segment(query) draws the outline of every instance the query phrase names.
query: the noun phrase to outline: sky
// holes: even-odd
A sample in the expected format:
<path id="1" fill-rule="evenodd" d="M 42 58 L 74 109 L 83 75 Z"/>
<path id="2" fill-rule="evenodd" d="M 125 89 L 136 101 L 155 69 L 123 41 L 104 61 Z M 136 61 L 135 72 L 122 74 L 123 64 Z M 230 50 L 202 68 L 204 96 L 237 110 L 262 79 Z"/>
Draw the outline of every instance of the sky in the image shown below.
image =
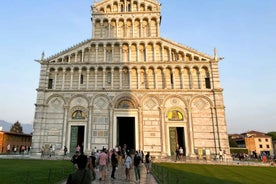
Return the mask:
<path id="1" fill-rule="evenodd" d="M 228 133 L 241 133 L 252 130 L 264 132 L 276 131 L 276 58 L 274 54 L 276 50 L 276 0 L 270 0 L 263 1 L 257 0 L 173 0 L 158 0 L 162 5 L 161 13 L 162 17 L 161 28 L 161 37 L 186 45 L 206 54 L 212 55 L 215 47 L 219 56 L 225 58 L 219 64 L 220 81 L 223 90 L 225 110 Z M 92 32 L 90 7 L 95 0 L 31 0 L 25 1 L 19 0 L 1 1 L 0 12 L 0 86 L 0 119 L 13 123 L 17 121 L 21 123 L 32 124 L 34 117 L 36 99 L 40 70 L 40 64 L 33 60 L 40 59 L 44 50 L 46 58 L 85 40 L 91 38 Z"/>

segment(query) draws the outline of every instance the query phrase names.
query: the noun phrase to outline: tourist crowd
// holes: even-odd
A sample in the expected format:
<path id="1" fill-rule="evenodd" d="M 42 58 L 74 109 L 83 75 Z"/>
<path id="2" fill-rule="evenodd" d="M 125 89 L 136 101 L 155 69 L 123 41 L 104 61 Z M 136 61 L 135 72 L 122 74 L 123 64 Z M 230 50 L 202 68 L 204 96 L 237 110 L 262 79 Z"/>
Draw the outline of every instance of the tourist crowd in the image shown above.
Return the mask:
<path id="1" fill-rule="evenodd" d="M 106 181 L 107 177 L 111 177 L 112 181 L 116 179 L 116 171 L 119 165 L 123 166 L 125 174 L 125 180 L 130 182 L 130 170 L 134 168 L 135 174 L 136 182 L 140 182 L 140 166 L 143 162 L 149 175 L 151 167 L 151 157 L 149 151 L 145 156 L 142 150 L 134 151 L 128 150 L 127 146 L 125 143 L 122 148 L 119 146 L 113 149 L 109 150 L 103 147 L 100 151 L 95 147 L 90 156 L 86 156 L 78 146 L 76 147 L 75 154 L 72 156 L 71 161 L 76 169 L 75 171 L 68 176 L 67 180 L 67 184 L 80 184 L 78 183 L 87 184 L 92 181 L 97 179 L 101 181 Z M 111 176 L 107 176 L 107 169 L 112 168 Z"/>

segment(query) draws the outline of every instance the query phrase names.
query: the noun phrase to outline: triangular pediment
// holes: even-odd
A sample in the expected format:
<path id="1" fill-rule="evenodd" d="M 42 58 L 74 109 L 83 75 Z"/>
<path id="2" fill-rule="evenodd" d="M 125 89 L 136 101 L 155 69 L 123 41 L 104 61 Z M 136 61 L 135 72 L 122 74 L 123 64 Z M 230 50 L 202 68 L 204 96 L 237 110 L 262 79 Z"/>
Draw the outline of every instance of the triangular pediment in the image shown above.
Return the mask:
<path id="1" fill-rule="evenodd" d="M 164 49 L 166 50 L 166 49 L 175 54 L 179 55 L 179 54 L 184 56 L 182 57 L 186 57 L 189 58 L 184 60 L 188 61 L 208 61 L 214 59 L 212 58 L 214 57 L 204 53 L 183 44 L 178 43 L 168 39 L 162 38 L 154 38 L 150 39 L 143 39 L 139 40 L 127 39 L 118 40 L 120 39 L 89 39 L 72 46 L 56 54 L 51 56 L 44 60 L 44 61 L 51 62 L 53 61 L 59 63 L 57 62 L 63 62 L 58 60 L 61 60 L 64 58 L 74 55 L 80 52 L 86 52 L 90 49 L 97 46 L 105 48 L 103 47 L 108 47 L 106 46 L 114 47 L 114 45 L 120 46 L 119 45 L 123 46 L 123 49 L 130 50 L 132 46 L 136 46 L 138 47 L 143 46 L 146 48 L 151 45 L 155 46 L 158 45 Z M 105 52 L 101 52 L 102 55 Z M 99 55 L 100 57 L 100 52 Z M 190 60 L 189 59 L 191 56 Z"/>
<path id="2" fill-rule="evenodd" d="M 89 39 L 85 40 L 68 48 L 57 53 L 51 56 L 50 56 L 43 61 L 46 61 L 57 60 L 58 58 L 63 57 L 67 55 L 71 55 L 70 54 L 75 52 L 84 48 L 87 48 L 92 39 Z"/>
<path id="3" fill-rule="evenodd" d="M 171 49 L 176 49 L 174 50 L 180 51 L 185 53 L 189 53 L 196 56 L 200 57 L 205 60 L 209 60 L 213 59 L 213 57 L 209 55 L 192 48 L 192 47 L 187 46 L 183 44 L 175 42 L 176 41 L 168 40 L 170 39 L 161 38 L 160 40 L 162 41 L 163 45 L 169 45 Z"/>

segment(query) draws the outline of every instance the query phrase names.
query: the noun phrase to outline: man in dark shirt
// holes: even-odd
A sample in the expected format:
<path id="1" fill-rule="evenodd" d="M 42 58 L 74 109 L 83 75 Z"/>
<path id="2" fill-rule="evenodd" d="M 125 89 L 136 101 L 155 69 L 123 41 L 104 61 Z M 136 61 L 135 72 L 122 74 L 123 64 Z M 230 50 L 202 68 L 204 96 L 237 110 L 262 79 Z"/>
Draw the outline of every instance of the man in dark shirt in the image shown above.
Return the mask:
<path id="1" fill-rule="evenodd" d="M 134 167 L 136 180 L 138 183 L 140 179 L 140 167 L 139 166 L 141 161 L 141 157 L 139 155 L 137 151 L 135 152 L 134 161 Z"/>
<path id="2" fill-rule="evenodd" d="M 118 166 L 118 162 L 116 150 L 114 148 L 111 156 L 112 171 L 111 178 L 115 179 L 115 175 L 116 167 Z"/>

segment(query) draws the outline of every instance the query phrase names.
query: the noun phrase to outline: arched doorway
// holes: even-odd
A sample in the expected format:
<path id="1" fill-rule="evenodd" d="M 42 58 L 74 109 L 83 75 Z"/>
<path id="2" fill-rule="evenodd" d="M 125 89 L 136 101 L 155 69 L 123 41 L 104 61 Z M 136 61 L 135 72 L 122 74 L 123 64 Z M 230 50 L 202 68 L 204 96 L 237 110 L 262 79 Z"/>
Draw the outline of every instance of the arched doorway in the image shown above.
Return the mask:
<path id="1" fill-rule="evenodd" d="M 177 151 L 180 147 L 183 148 L 183 155 L 186 156 L 186 152 L 185 127 L 186 127 L 184 121 L 185 121 L 185 117 L 184 113 L 182 109 L 177 107 L 174 107 L 169 110 L 167 114 L 167 118 L 166 120 L 168 123 L 168 134 L 169 138 L 168 143 L 170 147 L 169 152 L 172 156 L 176 155 L 176 149 Z"/>
<path id="2" fill-rule="evenodd" d="M 71 121 L 69 125 L 70 131 L 70 135 L 69 150 L 71 154 L 75 152 L 77 146 L 81 147 L 80 148 L 81 154 L 84 150 L 85 136 L 85 125 L 87 124 L 86 113 L 83 109 L 82 107 L 75 107 L 71 116 Z"/>
<path id="3" fill-rule="evenodd" d="M 124 95 L 119 98 L 118 99 L 114 109 L 113 118 L 113 137 L 112 142 L 113 146 L 119 146 L 123 147 L 125 143 L 126 144 L 128 150 L 133 151 L 137 149 L 139 149 L 140 142 L 139 142 L 138 115 L 137 101 L 127 94 Z"/>
<path id="4" fill-rule="evenodd" d="M 172 156 L 176 154 L 176 149 L 180 147 L 182 147 L 184 152 L 183 153 L 184 156 L 186 156 L 186 152 L 185 139 L 185 134 L 184 127 L 171 127 L 169 128 L 170 144 L 170 152 Z"/>

